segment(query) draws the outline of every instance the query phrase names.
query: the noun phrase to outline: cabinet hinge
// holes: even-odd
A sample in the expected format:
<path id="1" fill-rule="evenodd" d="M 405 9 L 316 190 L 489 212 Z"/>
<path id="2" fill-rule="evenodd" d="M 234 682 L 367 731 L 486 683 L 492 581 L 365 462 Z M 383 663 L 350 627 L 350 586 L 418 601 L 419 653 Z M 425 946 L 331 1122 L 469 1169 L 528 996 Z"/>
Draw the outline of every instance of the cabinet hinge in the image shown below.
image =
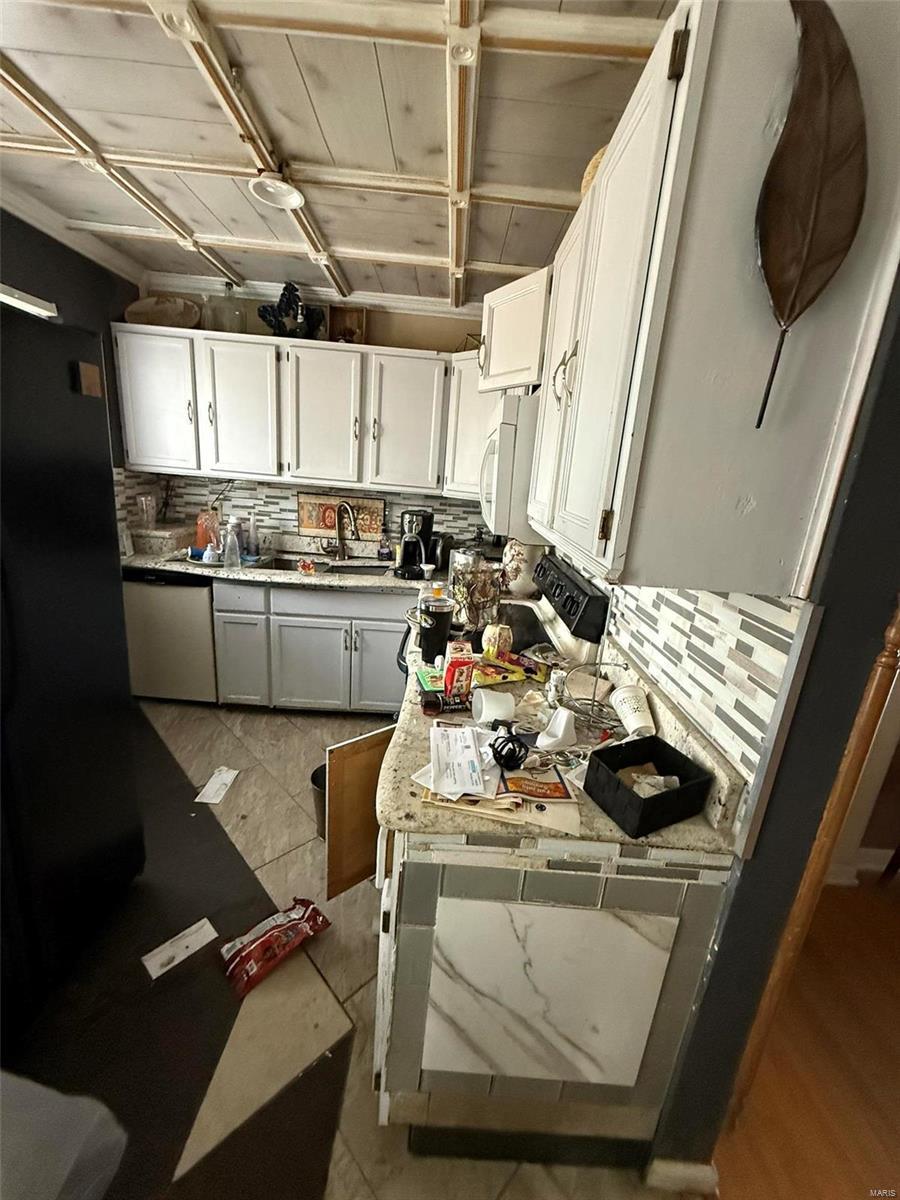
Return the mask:
<path id="1" fill-rule="evenodd" d="M 598 540 L 607 541 L 611 536 L 614 513 L 612 509 L 604 509 L 601 514 L 598 530 Z"/>
<path id="2" fill-rule="evenodd" d="M 675 31 L 673 37 L 667 76 L 668 80 L 677 80 L 682 78 L 686 61 L 690 32 L 686 27 Z"/>

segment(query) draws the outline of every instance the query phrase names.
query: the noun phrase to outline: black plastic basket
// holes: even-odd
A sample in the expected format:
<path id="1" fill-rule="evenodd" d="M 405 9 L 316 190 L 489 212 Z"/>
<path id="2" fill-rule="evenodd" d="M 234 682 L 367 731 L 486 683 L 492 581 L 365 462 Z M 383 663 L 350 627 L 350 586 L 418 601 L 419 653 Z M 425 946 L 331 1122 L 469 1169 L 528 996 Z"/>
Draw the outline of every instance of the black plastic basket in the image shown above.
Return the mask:
<path id="1" fill-rule="evenodd" d="M 624 743 L 596 749 L 589 758 L 584 789 L 594 802 L 630 837 L 639 838 L 702 812 L 713 776 L 658 736 L 651 736 Z M 676 775 L 681 782 L 679 787 L 645 798 L 639 796 L 615 774 L 624 767 L 635 766 L 652 761 L 661 775 Z"/>

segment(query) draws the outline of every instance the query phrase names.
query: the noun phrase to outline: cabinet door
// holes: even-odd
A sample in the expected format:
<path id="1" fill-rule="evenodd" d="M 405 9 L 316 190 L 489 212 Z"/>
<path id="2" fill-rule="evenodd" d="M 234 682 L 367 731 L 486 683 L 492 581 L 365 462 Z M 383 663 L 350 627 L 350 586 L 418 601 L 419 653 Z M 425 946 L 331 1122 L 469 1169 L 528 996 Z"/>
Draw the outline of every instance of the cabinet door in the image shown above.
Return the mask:
<path id="1" fill-rule="evenodd" d="M 551 269 L 547 267 L 523 277 L 486 294 L 484 298 L 479 359 L 481 366 L 479 391 L 491 391 L 537 383 L 541 380 L 544 338 L 551 274 Z"/>
<path id="2" fill-rule="evenodd" d="M 388 712 L 398 710 L 406 687 L 406 678 L 399 670 L 396 659 L 399 646 L 407 627 L 406 622 L 386 622 L 374 620 L 354 620 L 352 634 L 351 708 L 360 711 Z"/>
<path id="3" fill-rule="evenodd" d="M 289 350 L 290 382 L 290 448 L 288 458 L 288 473 L 309 480 L 358 482 L 361 423 L 361 377 L 362 355 L 359 351 L 327 350 L 299 345 Z"/>
<path id="4" fill-rule="evenodd" d="M 581 206 L 565 235 L 554 259 L 554 285 L 546 341 L 546 352 L 527 510 L 530 517 L 548 528 L 552 522 L 553 500 L 558 472 L 561 438 L 565 419 L 566 391 L 565 373 L 571 359 L 577 359 L 579 349 L 576 337 L 579 295 L 582 281 L 585 237 L 585 205 Z"/>
<path id="5" fill-rule="evenodd" d="M 178 468 L 193 471 L 199 467 L 192 339 L 188 337 L 139 333 L 117 332 L 115 337 L 125 440 L 129 464 L 151 468 Z"/>
<path id="6" fill-rule="evenodd" d="M 562 538 L 593 555 L 597 549 L 602 514 L 611 504 L 623 423 L 635 359 L 638 332 L 654 234 L 668 137 L 677 84 L 668 78 L 668 48 L 660 43 L 647 65 L 609 146 L 590 191 L 581 334 L 576 377 L 566 379 L 564 404 L 569 408 L 552 527 Z"/>
<path id="7" fill-rule="evenodd" d="M 205 410 L 201 415 L 201 422 L 206 421 L 204 468 L 218 472 L 277 476 L 279 472 L 279 445 L 278 348 L 272 344 L 204 338 L 201 343 L 204 358 Z"/>
<path id="8" fill-rule="evenodd" d="M 444 483 L 444 495 L 477 499 L 479 495 L 479 476 L 487 438 L 496 408 L 494 397 L 481 395 L 478 389 L 479 371 L 476 351 L 453 356 L 451 367 Z"/>
<path id="9" fill-rule="evenodd" d="M 215 617 L 216 667 L 219 701 L 246 704 L 267 705 L 271 704 L 269 672 L 268 616 L 243 613 L 216 613 Z"/>
<path id="10" fill-rule="evenodd" d="M 444 403 L 445 362 L 439 358 L 376 354 L 372 356 L 370 368 L 369 447 L 368 482 L 373 485 L 428 491 L 439 490 L 442 476 L 442 430 Z"/>
<path id="11" fill-rule="evenodd" d="M 350 620 L 325 617 L 297 617 L 272 616 L 270 620 L 272 705 L 288 707 L 345 710 L 349 708 L 351 659 L 351 624 Z"/>
<path id="12" fill-rule="evenodd" d="M 330 899 L 374 874 L 378 831 L 375 802 L 379 773 L 383 759 L 396 727 L 390 726 L 327 749 L 326 804 L 327 896 Z"/>

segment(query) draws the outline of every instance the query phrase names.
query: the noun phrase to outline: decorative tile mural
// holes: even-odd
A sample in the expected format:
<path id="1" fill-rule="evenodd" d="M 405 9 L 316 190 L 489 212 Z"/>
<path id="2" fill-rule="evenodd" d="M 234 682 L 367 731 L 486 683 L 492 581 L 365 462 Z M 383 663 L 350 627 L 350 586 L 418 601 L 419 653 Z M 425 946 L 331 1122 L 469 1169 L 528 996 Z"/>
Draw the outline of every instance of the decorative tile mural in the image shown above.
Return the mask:
<path id="1" fill-rule="evenodd" d="M 338 525 L 338 507 L 345 498 L 337 496 L 297 493 L 298 531 L 298 535 L 320 538 L 334 538 Z M 360 541 L 379 542 L 385 515 L 385 502 L 383 498 L 353 496 L 347 499 L 354 511 Z M 341 524 L 344 537 L 348 534 L 346 513 L 344 513 Z"/>
<path id="2" fill-rule="evenodd" d="M 760 761 L 804 604 L 798 600 L 727 593 L 622 586 L 614 588 L 608 630 L 641 668 L 674 699 L 681 709 L 715 742 L 748 780 L 752 779 Z"/>

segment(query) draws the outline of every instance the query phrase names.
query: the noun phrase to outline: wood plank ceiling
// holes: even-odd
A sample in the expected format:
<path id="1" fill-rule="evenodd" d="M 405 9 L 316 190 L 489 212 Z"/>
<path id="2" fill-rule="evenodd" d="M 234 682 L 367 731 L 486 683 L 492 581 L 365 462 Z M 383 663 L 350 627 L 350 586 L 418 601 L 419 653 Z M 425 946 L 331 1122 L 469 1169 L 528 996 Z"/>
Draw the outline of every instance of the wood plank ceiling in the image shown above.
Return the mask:
<path id="1" fill-rule="evenodd" d="M 4 203 L 22 216 L 38 211 L 127 259 L 135 271 L 195 276 L 187 290 L 216 289 L 227 278 L 251 289 L 292 279 L 320 298 L 446 310 L 480 304 L 485 291 L 550 261 L 578 203 L 581 175 L 596 149 L 608 141 L 675 0 L 335 0 L 3 0 L 0 10 L 0 158 Z M 302 188 L 307 203 L 292 215 L 264 205 L 246 187 L 260 170 L 276 171 Z"/>

